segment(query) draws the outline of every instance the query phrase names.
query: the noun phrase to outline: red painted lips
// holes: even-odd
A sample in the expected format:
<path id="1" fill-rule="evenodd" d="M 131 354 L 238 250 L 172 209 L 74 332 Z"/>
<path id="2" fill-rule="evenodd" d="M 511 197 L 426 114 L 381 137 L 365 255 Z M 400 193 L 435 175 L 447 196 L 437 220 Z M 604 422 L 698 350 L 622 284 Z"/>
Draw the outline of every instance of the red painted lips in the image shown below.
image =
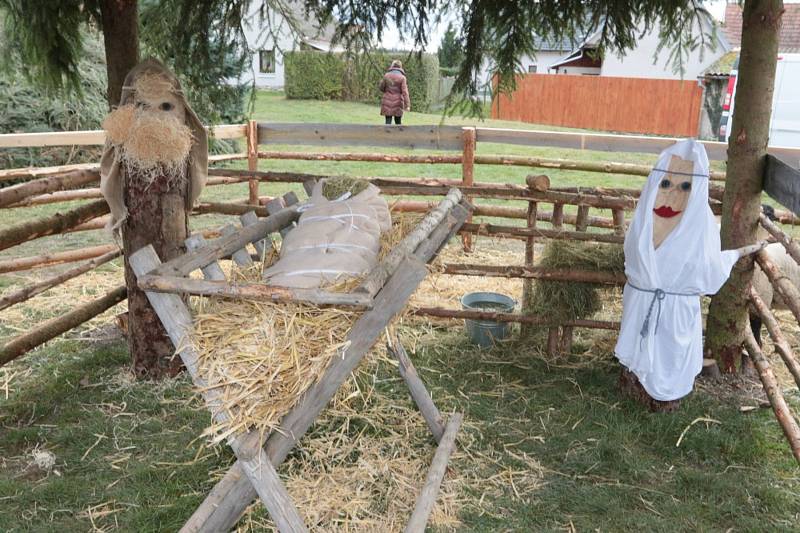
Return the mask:
<path id="1" fill-rule="evenodd" d="M 676 211 L 668 206 L 664 205 L 654 209 L 654 213 L 659 216 L 665 218 L 670 218 L 675 216 L 681 213 L 681 211 Z"/>

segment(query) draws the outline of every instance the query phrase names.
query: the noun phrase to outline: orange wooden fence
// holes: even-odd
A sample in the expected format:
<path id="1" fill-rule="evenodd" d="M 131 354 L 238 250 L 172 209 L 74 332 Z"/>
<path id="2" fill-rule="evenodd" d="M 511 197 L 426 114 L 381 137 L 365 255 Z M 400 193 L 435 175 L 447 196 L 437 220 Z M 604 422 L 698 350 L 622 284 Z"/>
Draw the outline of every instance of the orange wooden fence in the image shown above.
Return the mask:
<path id="1" fill-rule="evenodd" d="M 570 75 L 531 74 L 520 77 L 516 89 L 511 95 L 502 95 L 496 99 L 492 107 L 492 118 L 587 129 L 680 136 L 697 136 L 702 96 L 702 88 L 695 81 Z"/>

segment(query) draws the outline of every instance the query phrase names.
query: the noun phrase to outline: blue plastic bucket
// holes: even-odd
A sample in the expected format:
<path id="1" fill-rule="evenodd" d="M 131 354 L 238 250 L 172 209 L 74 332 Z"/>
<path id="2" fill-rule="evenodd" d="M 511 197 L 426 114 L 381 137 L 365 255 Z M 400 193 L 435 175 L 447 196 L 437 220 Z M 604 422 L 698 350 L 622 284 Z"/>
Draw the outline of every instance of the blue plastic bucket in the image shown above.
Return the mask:
<path id="1" fill-rule="evenodd" d="M 466 329 L 470 339 L 473 343 L 483 348 L 492 347 L 496 342 L 507 338 L 510 331 L 510 324 L 506 322 L 500 322 L 485 320 L 479 320 L 465 319 Z M 503 312 L 513 312 L 516 302 L 508 296 L 492 292 L 475 292 L 464 295 L 461 299 L 462 309 L 476 311 Z"/>

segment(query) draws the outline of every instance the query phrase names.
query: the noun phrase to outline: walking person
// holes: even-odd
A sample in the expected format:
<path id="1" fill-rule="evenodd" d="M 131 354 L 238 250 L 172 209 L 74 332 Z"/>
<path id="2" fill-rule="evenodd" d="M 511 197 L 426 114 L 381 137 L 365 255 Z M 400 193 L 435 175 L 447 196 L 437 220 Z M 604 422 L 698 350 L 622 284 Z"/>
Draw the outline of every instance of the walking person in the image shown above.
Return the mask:
<path id="1" fill-rule="evenodd" d="M 410 111 L 411 107 L 406 77 L 400 60 L 393 60 L 389 68 L 383 77 L 379 85 L 379 89 L 383 94 L 381 104 L 381 113 L 385 118 L 385 124 L 388 125 L 392 123 L 392 118 L 394 118 L 394 123 L 400 125 L 404 110 Z"/>

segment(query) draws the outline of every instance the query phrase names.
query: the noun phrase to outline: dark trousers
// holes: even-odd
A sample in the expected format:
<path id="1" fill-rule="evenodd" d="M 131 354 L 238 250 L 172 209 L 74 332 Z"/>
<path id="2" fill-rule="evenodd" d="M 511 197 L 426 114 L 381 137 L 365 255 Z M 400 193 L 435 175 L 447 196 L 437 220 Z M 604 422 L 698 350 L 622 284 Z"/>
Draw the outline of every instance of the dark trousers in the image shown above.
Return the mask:
<path id="1" fill-rule="evenodd" d="M 389 116 L 385 116 L 385 124 L 389 126 L 392 122 L 392 118 L 394 118 L 394 122 L 397 126 L 401 124 L 401 116 L 393 116 L 395 117 Z"/>

